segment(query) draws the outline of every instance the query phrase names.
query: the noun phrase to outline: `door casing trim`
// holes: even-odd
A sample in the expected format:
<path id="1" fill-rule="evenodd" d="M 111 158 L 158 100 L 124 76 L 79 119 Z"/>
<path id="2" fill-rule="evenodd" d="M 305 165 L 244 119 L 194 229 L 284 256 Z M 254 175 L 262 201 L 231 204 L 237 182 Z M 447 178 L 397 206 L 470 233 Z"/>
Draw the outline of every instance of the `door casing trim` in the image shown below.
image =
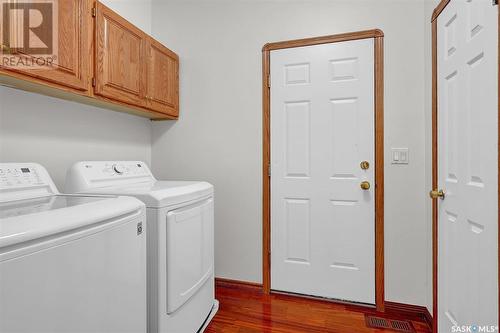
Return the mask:
<path id="1" fill-rule="evenodd" d="M 263 291 L 268 295 L 271 291 L 271 251 L 270 178 L 269 174 L 270 156 L 270 88 L 269 80 L 270 66 L 270 52 L 274 50 L 356 40 L 374 38 L 374 80 L 375 150 L 375 284 L 375 303 L 377 311 L 385 311 L 384 272 L 384 115 L 384 83 L 383 79 L 384 69 L 384 35 L 381 29 L 368 30 L 318 37 L 285 41 L 265 44 L 262 50 L 262 76 L 263 116 L 263 163 L 262 168 L 263 194 Z"/>
<path id="2" fill-rule="evenodd" d="M 432 189 L 438 189 L 438 97 L 437 74 L 438 69 L 437 60 L 437 19 L 442 12 L 452 0 L 441 0 L 433 12 L 431 20 L 432 38 Z M 433 259 L 432 268 L 433 296 L 433 316 L 432 328 L 434 333 L 438 333 L 438 238 L 438 200 L 433 198 L 432 205 L 432 255 Z M 500 6 L 497 5 L 498 17 L 498 31 L 497 36 L 498 40 L 497 44 L 498 52 L 498 109 L 499 120 L 498 131 L 498 176 L 498 201 L 498 243 L 498 260 L 499 278 L 500 276 L 500 182 Z M 500 278 L 498 282 L 499 288 L 498 300 L 500 305 Z M 498 317 L 500 322 L 500 306 Z"/>

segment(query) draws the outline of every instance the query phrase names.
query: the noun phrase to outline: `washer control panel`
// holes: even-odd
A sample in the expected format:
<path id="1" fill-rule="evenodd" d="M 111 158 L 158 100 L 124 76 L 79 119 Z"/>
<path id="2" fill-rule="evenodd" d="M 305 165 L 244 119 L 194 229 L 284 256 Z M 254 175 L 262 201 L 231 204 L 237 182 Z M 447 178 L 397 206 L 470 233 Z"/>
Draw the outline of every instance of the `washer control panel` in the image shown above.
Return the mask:
<path id="1" fill-rule="evenodd" d="M 34 163 L 0 163 L 0 201 L 18 200 L 28 198 L 43 196 L 51 194 L 57 194 L 58 191 L 46 169 L 41 165 Z"/>
<path id="2" fill-rule="evenodd" d="M 41 177 L 37 168 L 33 166 L 21 166 L 8 163 L 10 164 L 0 164 L 0 187 L 4 188 L 21 187 L 25 187 L 38 186 L 46 184 Z"/>

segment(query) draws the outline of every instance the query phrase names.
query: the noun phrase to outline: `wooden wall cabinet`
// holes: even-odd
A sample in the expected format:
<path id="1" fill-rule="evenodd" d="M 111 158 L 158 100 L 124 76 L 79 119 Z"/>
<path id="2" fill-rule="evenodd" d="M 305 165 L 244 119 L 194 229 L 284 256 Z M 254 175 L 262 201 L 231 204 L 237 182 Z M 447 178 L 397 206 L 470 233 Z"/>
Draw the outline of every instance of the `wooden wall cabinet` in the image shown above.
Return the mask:
<path id="1" fill-rule="evenodd" d="M 59 31 L 59 51 L 56 66 L 51 68 L 25 69 L 16 69 L 0 65 L 0 83 L 18 88 L 116 110 L 135 114 L 153 119 L 177 119 L 179 112 L 179 59 L 176 54 L 102 4 L 93 0 L 67 0 L 59 2 Z"/>
<path id="2" fill-rule="evenodd" d="M 0 73 L 9 73 L 15 76 L 30 78 L 37 80 L 45 81 L 80 91 L 89 91 L 89 71 L 92 55 L 91 48 L 92 18 L 89 14 L 91 5 L 88 0 L 74 0 L 70 1 L 58 1 L 58 23 L 57 27 L 58 31 L 57 46 L 57 58 L 53 59 L 53 66 L 38 66 L 31 68 L 23 66 L 4 66 L 0 63 Z M 11 56 L 19 60 L 28 60 L 34 58 L 21 50 Z M 8 44 L 15 45 L 27 45 L 22 41 L 18 41 L 16 34 L 12 34 L 14 39 Z"/>
<path id="3" fill-rule="evenodd" d="M 126 103 L 143 107 L 147 105 L 145 97 L 145 87 L 146 59 L 145 55 L 146 47 L 146 40 L 147 36 L 140 30 L 106 7 L 98 3 L 96 17 L 96 26 L 95 77 L 94 75 L 95 94 Z"/>
<path id="4" fill-rule="evenodd" d="M 179 105 L 179 61 L 177 55 L 153 39 L 149 39 L 147 43 L 147 57 L 148 61 L 147 72 L 146 97 L 148 101 L 148 108 L 160 112 L 168 114 L 174 117 L 178 117 Z"/>

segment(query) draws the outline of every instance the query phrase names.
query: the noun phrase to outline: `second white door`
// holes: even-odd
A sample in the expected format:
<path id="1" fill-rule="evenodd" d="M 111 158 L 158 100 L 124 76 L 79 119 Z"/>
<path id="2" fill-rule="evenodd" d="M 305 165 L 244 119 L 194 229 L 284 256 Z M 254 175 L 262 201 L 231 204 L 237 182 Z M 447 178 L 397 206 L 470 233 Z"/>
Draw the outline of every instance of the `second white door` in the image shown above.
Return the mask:
<path id="1" fill-rule="evenodd" d="M 444 192 L 444 198 L 438 200 L 438 229 L 437 236 L 438 246 L 437 269 L 438 278 L 437 289 L 438 294 L 437 307 L 438 333 L 457 331 L 456 327 L 469 326 L 476 327 L 476 331 L 481 332 L 483 326 L 491 328 L 482 332 L 498 332 L 489 326 L 498 326 L 499 305 L 498 300 L 498 107 L 498 7 L 486 0 L 456 0 L 449 3 L 437 19 L 437 89 L 438 117 L 437 121 L 438 185 Z"/>
<path id="2" fill-rule="evenodd" d="M 375 300 L 375 259 L 374 98 L 374 38 L 271 51 L 271 279 L 271 289 L 276 290 L 374 304 Z M 369 163 L 367 170 L 360 167 L 363 160 Z M 362 182 L 371 185 L 369 189 L 361 189 Z"/>

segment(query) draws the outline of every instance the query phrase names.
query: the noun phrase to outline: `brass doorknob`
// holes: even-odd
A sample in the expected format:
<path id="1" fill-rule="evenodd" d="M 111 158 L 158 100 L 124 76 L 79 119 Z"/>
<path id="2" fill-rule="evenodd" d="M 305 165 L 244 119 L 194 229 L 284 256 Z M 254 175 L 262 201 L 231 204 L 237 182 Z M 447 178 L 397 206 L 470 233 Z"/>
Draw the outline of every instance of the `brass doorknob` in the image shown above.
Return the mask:
<path id="1" fill-rule="evenodd" d="M 433 190 L 429 192 L 429 196 L 433 199 L 435 199 L 439 198 L 444 199 L 445 197 L 445 193 L 442 189 L 440 190 Z"/>
<path id="2" fill-rule="evenodd" d="M 368 161 L 362 161 L 360 164 L 360 166 L 362 170 L 366 170 L 368 169 L 370 165 Z"/>
<path id="3" fill-rule="evenodd" d="M 369 182 L 368 181 L 364 181 L 360 183 L 360 185 L 361 189 L 365 190 L 369 190 L 371 186 Z"/>

